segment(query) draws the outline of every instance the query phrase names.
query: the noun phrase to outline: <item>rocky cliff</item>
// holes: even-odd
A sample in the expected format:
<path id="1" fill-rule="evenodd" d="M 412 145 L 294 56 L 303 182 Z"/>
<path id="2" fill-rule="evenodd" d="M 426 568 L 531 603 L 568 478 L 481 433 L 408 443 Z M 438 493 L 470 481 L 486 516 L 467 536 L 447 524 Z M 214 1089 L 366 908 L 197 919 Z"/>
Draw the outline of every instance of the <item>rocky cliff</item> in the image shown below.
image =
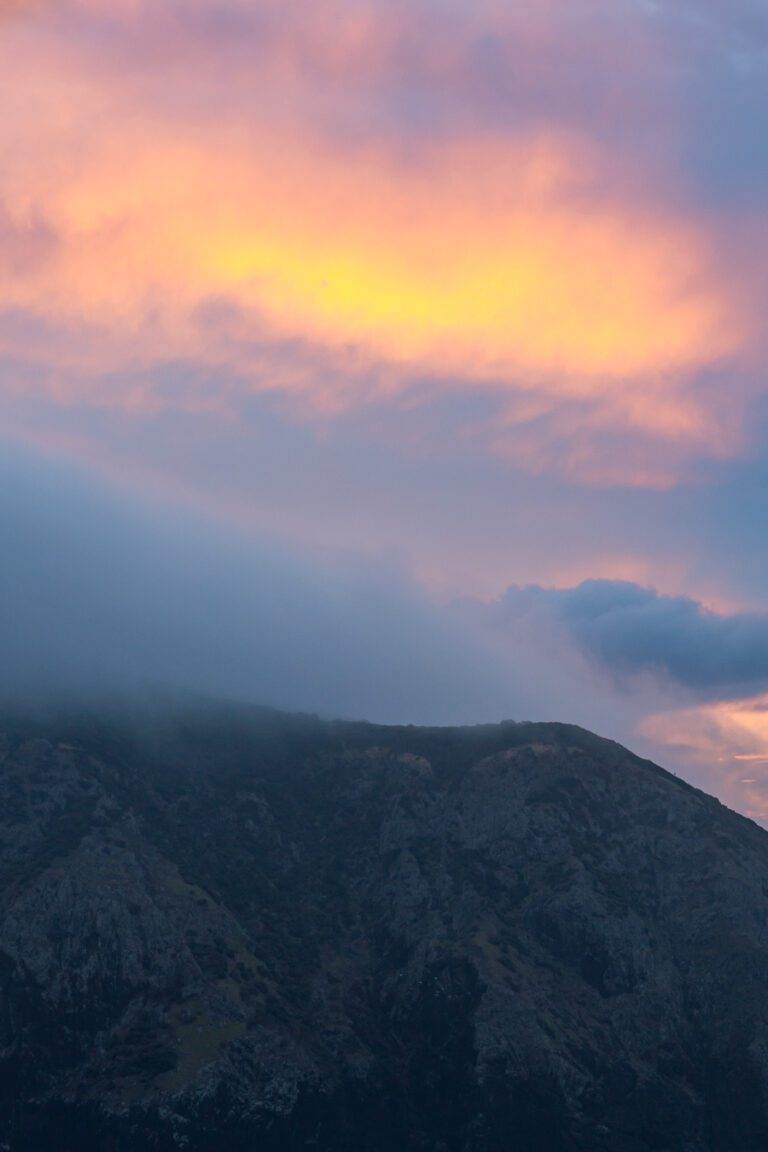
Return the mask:
<path id="1" fill-rule="evenodd" d="M 172 707 L 152 715 L 5 716 L 0 725 L 0 1145 L 9 1152 L 278 1152 L 763 1152 L 768 1146 L 768 833 L 620 746 L 567 726 L 525 724 L 461 730 L 396 729 L 289 717 L 242 707 Z"/>

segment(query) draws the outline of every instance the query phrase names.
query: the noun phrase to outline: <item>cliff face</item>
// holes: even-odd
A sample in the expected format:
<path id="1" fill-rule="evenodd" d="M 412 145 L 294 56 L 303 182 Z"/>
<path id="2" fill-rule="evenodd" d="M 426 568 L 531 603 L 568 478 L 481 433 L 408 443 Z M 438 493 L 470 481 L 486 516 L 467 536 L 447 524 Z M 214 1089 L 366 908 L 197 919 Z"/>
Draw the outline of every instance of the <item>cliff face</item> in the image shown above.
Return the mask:
<path id="1" fill-rule="evenodd" d="M 755 1152 L 768 1148 L 768 834 L 655 767 L 581 730 L 555 725 L 514 725 L 466 730 L 385 729 L 225 708 L 136 720 L 63 716 L 46 720 L 4 719 L 0 747 L 0 1145 L 11 1152 L 245 1151 L 410 1152 Z"/>

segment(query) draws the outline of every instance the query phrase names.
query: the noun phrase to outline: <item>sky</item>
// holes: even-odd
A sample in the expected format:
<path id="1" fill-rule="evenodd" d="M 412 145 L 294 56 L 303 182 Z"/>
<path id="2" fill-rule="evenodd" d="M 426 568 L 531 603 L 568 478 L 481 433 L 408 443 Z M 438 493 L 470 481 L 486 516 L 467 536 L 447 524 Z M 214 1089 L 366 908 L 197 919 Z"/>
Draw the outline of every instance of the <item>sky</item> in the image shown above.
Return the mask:
<path id="1" fill-rule="evenodd" d="M 465 723 L 505 719 L 557 719 L 583 724 L 650 756 L 758 820 L 768 821 L 768 228 L 768 10 L 762 0 L 387 0 L 0 0 L 0 639 L 0 689 L 27 692 L 150 680 L 322 713 L 393 722 Z"/>

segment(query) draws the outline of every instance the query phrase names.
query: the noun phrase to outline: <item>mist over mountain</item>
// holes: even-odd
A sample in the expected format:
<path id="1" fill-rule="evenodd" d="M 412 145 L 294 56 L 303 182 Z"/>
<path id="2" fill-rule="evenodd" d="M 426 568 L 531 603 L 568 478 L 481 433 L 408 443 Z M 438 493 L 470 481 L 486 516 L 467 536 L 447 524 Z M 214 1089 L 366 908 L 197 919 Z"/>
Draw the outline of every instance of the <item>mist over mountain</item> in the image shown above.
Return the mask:
<path id="1" fill-rule="evenodd" d="M 151 709 L 5 714 L 0 725 L 0 1139 L 7 1152 L 277 1151 L 396 1152 L 759 1152 L 768 1142 L 768 833 L 661 769 L 581 729 L 552 724 L 515 724 L 463 729 L 425 729 L 323 721 L 240 706 L 164 701 Z"/>
<path id="2" fill-rule="evenodd" d="M 269 531 L 211 517 L 175 498 L 147 500 L 143 492 L 112 481 L 97 487 L 84 469 L 0 442 L 0 538 L 6 543 L 0 581 L 0 698 L 24 702 L 146 697 L 148 685 L 266 703 L 275 707 L 391 723 L 462 724 L 513 718 L 560 718 L 628 738 L 638 714 L 656 706 L 653 689 L 622 697 L 595 680 L 599 675 L 566 636 L 548 636 L 546 625 L 510 638 L 502 622 L 488 627 L 490 611 L 471 615 L 436 603 L 386 557 L 367 558 L 334 550 L 302 548 Z"/>
<path id="3" fill-rule="evenodd" d="M 0 697 L 24 701 L 144 694 L 147 683 L 267 702 L 282 707 L 377 718 L 445 722 L 495 718 L 510 711 L 510 671 L 461 624 L 447 619 L 403 576 L 355 557 L 310 554 L 265 531 L 250 534 L 169 499 L 154 505 L 115 484 L 96 489 L 81 469 L 0 444 L 0 534 L 5 546 L 0 578 Z"/>

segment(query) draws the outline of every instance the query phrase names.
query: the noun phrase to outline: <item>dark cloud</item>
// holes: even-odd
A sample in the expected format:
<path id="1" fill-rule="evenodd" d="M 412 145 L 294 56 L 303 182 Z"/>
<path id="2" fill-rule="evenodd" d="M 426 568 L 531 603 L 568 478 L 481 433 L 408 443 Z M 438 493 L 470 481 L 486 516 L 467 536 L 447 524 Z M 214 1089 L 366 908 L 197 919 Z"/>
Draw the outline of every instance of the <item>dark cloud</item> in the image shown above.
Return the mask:
<path id="1" fill-rule="evenodd" d="M 700 694 L 747 694 L 768 688 L 768 613 L 745 612 L 717 614 L 689 597 L 664 595 L 629 581 L 588 580 L 572 588 L 512 587 L 499 600 L 487 605 L 470 604 L 469 613 L 493 626 L 514 632 L 555 622 L 581 650 L 616 677 L 646 673 L 660 675 Z"/>

